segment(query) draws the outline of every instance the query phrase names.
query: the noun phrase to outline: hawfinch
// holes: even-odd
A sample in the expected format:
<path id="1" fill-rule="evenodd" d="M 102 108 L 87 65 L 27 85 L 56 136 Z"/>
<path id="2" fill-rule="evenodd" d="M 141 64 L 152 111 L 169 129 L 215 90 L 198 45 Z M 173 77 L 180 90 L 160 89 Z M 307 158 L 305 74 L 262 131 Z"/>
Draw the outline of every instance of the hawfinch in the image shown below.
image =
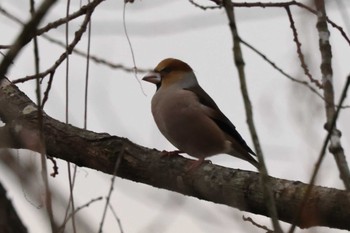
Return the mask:
<path id="1" fill-rule="evenodd" d="M 199 159 L 194 166 L 196 167 L 203 163 L 205 158 L 216 154 L 225 153 L 247 161 L 258 168 L 258 163 L 252 156 L 256 154 L 250 149 L 235 127 L 225 115 L 220 110 L 216 104 L 212 99 L 199 85 L 195 75 L 191 67 L 183 61 L 172 58 L 167 58 L 159 63 L 154 70 L 145 76 L 142 80 L 156 84 L 157 89 L 155 95 L 153 96 L 151 106 L 154 119 L 161 133 L 179 150 Z"/>

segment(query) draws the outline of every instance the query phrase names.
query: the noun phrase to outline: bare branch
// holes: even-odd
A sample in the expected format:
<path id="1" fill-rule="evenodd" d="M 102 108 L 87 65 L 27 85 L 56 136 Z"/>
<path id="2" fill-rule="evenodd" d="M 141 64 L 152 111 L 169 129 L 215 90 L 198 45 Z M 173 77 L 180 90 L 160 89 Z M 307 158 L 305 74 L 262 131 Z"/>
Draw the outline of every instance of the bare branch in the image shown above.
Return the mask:
<path id="1" fill-rule="evenodd" d="M 0 212 L 0 220 L 1 232 L 12 233 L 10 232 L 17 233 L 27 233 L 28 231 L 19 217 L 11 201 L 7 196 L 6 191 L 2 184 L 0 182 L 0 207 L 1 205 Z"/>
<path id="2" fill-rule="evenodd" d="M 234 15 L 233 7 L 231 1 L 232 0 L 223 0 L 223 4 L 227 14 L 229 22 L 230 29 L 232 34 L 233 44 L 233 52 L 235 64 L 238 71 L 241 88 L 242 95 L 246 112 L 248 126 L 251 134 L 256 152 L 258 159 L 259 165 L 260 179 L 265 201 L 266 199 L 266 205 L 274 227 L 274 230 L 278 233 L 283 232 L 281 227 L 278 221 L 278 214 L 274 198 L 272 191 L 270 187 L 270 183 L 267 169 L 265 165 L 263 154 L 257 132 L 255 126 L 253 118 L 253 112 L 247 87 L 245 77 L 244 64 L 243 55 L 241 50 L 239 37 Z"/>
<path id="3" fill-rule="evenodd" d="M 227 168 L 211 164 L 207 164 L 190 173 L 186 171 L 186 164 L 190 161 L 180 156 L 168 158 L 162 157 L 162 152 L 137 145 L 124 138 L 110 135 L 106 133 L 96 133 L 78 128 L 58 121 L 44 114 L 44 130 L 48 155 L 83 166 L 98 170 L 113 175 L 115 162 L 118 160 L 120 152 L 124 145 L 124 152 L 116 176 L 139 182 L 217 203 L 223 204 L 249 212 L 269 216 L 261 187 L 258 173 Z M 349 214 L 350 204 L 350 192 L 329 188 L 314 186 L 310 196 L 313 201 L 307 203 L 308 215 L 298 223 L 300 227 L 323 226 L 350 230 Z M 37 116 L 34 103 L 14 86 L 7 81 L 0 83 L 0 117 L 8 125 L 10 120 L 15 128 L 17 125 L 17 131 L 12 131 L 14 139 L 18 142 L 15 148 L 27 148 L 35 151 L 35 143 L 29 144 L 22 140 L 21 135 L 25 129 L 34 134 L 37 130 Z M 307 184 L 270 177 L 270 187 L 276 200 L 276 206 L 280 220 L 292 223 L 304 196 Z"/>
<path id="4" fill-rule="evenodd" d="M 316 177 L 320 168 L 322 162 L 325 155 L 326 149 L 331 138 L 333 133 L 334 127 L 335 129 L 337 119 L 339 115 L 341 108 L 337 108 L 337 110 L 331 121 L 330 129 L 329 130 L 327 135 L 325 139 L 318 159 L 315 165 L 315 168 L 312 175 L 306 191 L 302 202 L 299 208 L 298 214 L 297 215 L 289 232 L 290 233 L 294 232 L 295 228 L 295 227 L 302 216 L 308 214 L 306 208 L 308 200 L 309 202 L 310 200 L 310 196 L 316 180 Z M 345 100 L 350 83 L 350 76 L 348 76 L 347 80 L 344 86 L 339 102 L 339 106 L 341 106 Z"/>
<path id="5" fill-rule="evenodd" d="M 45 0 L 40 6 L 36 12 L 31 18 L 28 23 L 24 26 L 20 34 L 4 57 L 0 65 L 0 81 L 6 74 L 9 67 L 17 56 L 19 52 L 35 35 L 34 33 L 38 25 L 54 3 L 57 1 L 55 0 Z"/>
<path id="6" fill-rule="evenodd" d="M 11 45 L 0 45 L 0 49 L 10 49 L 11 47 Z"/>
<path id="7" fill-rule="evenodd" d="M 271 230 L 266 227 L 267 226 L 261 225 L 255 222 L 252 218 L 243 216 L 242 217 L 243 220 L 251 223 L 255 226 L 266 231 L 266 233 L 272 233 L 275 232 Z"/>
<path id="8" fill-rule="evenodd" d="M 333 79 L 333 73 L 331 61 L 332 61 L 332 53 L 330 41 L 329 42 L 330 34 L 326 21 L 326 12 L 324 2 L 323 0 L 315 0 L 315 4 L 318 11 L 318 21 L 316 26 L 319 34 L 319 44 L 321 55 L 321 66 L 322 80 L 324 89 L 325 107 L 327 122 L 325 127 L 329 132 L 330 128 L 331 122 L 335 114 L 334 94 Z M 340 137 L 341 137 L 341 133 L 335 125 L 332 131 L 332 139 L 330 143 L 330 151 L 333 155 L 337 164 L 340 174 L 340 176 L 347 190 L 350 190 L 350 173 L 349 169 L 344 152 L 342 147 Z"/>
<path id="9" fill-rule="evenodd" d="M 86 13 L 86 10 L 91 8 L 95 2 L 91 3 L 81 8 L 85 8 L 84 10 L 80 10 L 74 13 L 67 17 L 49 24 L 38 31 L 40 32 L 36 35 L 40 35 L 47 40 L 64 48 L 66 48 L 66 44 L 62 42 L 45 34 L 40 34 L 55 27 L 49 25 L 53 24 L 57 24 L 61 25 L 64 21 L 68 22 L 68 19 L 71 20 L 81 15 L 83 14 L 81 13 Z M 110 68 L 114 69 L 118 69 L 122 70 L 126 72 L 135 72 L 135 68 L 126 66 L 121 64 L 111 62 L 105 59 L 99 57 L 95 55 L 90 54 L 90 58 L 93 62 L 107 66 Z M 18 23 L 22 25 L 24 24 L 21 20 L 0 6 L 0 12 L 2 13 L 10 19 L 17 23 Z M 83 51 L 74 48 L 72 52 L 73 52 L 78 55 L 83 57 L 87 57 L 87 54 Z M 137 70 L 138 72 L 145 73 L 150 71 L 153 69 L 147 68 L 139 68 L 138 66 Z M 11 46 L 3 45 L 3 49 L 8 48 Z"/>
<path id="10" fill-rule="evenodd" d="M 212 9 L 210 10 L 217 9 L 221 9 L 222 7 L 222 5 L 210 6 L 204 6 L 197 3 L 193 0 L 189 0 L 190 3 L 196 7 L 197 7 L 203 10 Z"/>
<path id="11" fill-rule="evenodd" d="M 123 227 L 122 226 L 121 221 L 113 207 L 109 202 L 109 207 L 113 215 L 117 222 L 119 230 L 120 230 L 120 233 L 124 233 Z"/>
<path id="12" fill-rule="evenodd" d="M 62 225 L 58 230 L 58 232 L 63 232 L 64 229 L 66 224 L 67 224 L 68 220 L 78 213 L 81 210 L 87 207 L 88 207 L 95 202 L 99 201 L 103 199 L 102 197 L 96 197 L 98 198 L 94 198 L 90 200 L 90 201 L 83 205 L 78 207 L 71 213 L 66 217 Z"/>
<path id="13" fill-rule="evenodd" d="M 268 63 L 275 69 L 279 72 L 284 76 L 292 81 L 305 86 L 305 87 L 310 88 L 308 89 L 319 97 L 324 101 L 325 101 L 324 97 L 306 81 L 299 80 L 293 77 L 289 74 L 287 73 L 279 67 L 264 54 L 256 48 L 241 38 L 239 38 L 241 43 L 243 44 L 259 55 L 264 60 Z M 350 106 L 341 106 L 341 108 L 349 108 Z"/>
<path id="14" fill-rule="evenodd" d="M 39 36 L 51 30 L 52 29 L 56 28 L 70 21 L 88 13 L 89 12 L 93 11 L 103 0 L 95 0 L 83 6 L 77 11 L 69 15 L 64 18 L 61 18 L 53 22 L 52 22 L 41 28 L 36 31 L 36 35 Z"/>
<path id="15" fill-rule="evenodd" d="M 110 189 L 109 190 L 106 199 L 105 207 L 103 213 L 100 223 L 99 230 L 98 232 L 101 233 L 103 232 L 103 226 L 105 219 L 107 211 L 107 209 L 110 204 L 110 200 L 112 193 L 114 189 L 114 184 L 115 178 L 124 154 L 125 149 L 125 145 L 122 145 L 122 148 L 120 149 L 117 161 L 116 160 L 115 165 L 112 178 L 111 179 Z"/>
<path id="16" fill-rule="evenodd" d="M 248 3 L 246 2 L 242 2 L 236 3 L 238 2 L 232 2 L 234 8 L 235 7 L 258 7 L 262 8 L 273 7 L 280 7 L 297 6 L 308 11 L 313 14 L 317 16 L 317 10 L 315 10 L 308 6 L 302 3 L 292 0 L 294 1 L 282 2 L 271 2 L 267 3 L 259 2 L 252 2 Z M 325 20 L 340 32 L 343 37 L 347 42 L 350 46 L 350 40 L 342 28 L 335 23 L 326 16 L 325 15 Z"/>
<path id="17" fill-rule="evenodd" d="M 75 36 L 73 40 L 69 45 L 67 49 L 58 59 L 50 68 L 43 72 L 39 73 L 35 75 L 26 76 L 26 77 L 18 79 L 13 81 L 13 83 L 19 83 L 38 78 L 42 78 L 41 79 L 54 72 L 60 65 L 72 52 L 74 48 L 78 43 L 86 30 L 92 14 L 95 8 L 89 8 L 89 9 L 86 14 L 83 22 L 79 30 L 75 32 Z M 95 7 L 104 0 L 95 0 L 94 3 L 95 3 Z"/>
<path id="18" fill-rule="evenodd" d="M 321 83 L 317 80 L 314 79 L 310 73 L 310 72 L 304 58 L 304 56 L 301 50 L 301 44 L 298 38 L 298 34 L 295 25 L 289 6 L 288 6 L 286 7 L 285 8 L 290 22 L 290 26 L 293 32 L 293 34 L 294 42 L 296 43 L 297 51 L 298 56 L 301 64 L 302 69 L 303 69 L 305 74 L 309 79 L 312 83 L 315 83 L 319 88 L 323 88 L 322 87 Z"/>

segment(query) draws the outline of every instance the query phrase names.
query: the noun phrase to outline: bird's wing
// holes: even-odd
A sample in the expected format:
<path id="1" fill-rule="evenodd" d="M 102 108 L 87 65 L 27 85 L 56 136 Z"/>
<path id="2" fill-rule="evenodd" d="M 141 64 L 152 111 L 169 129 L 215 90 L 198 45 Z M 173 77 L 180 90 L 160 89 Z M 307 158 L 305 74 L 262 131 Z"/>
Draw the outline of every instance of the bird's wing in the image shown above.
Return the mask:
<path id="1" fill-rule="evenodd" d="M 198 85 L 193 87 L 187 88 L 185 89 L 191 91 L 197 95 L 199 102 L 203 105 L 205 113 L 217 124 L 220 129 L 233 138 L 241 145 L 250 153 L 254 155 L 256 154 L 249 148 L 249 147 L 241 136 L 237 131 L 235 127 L 228 118 L 224 115 L 210 96 Z"/>

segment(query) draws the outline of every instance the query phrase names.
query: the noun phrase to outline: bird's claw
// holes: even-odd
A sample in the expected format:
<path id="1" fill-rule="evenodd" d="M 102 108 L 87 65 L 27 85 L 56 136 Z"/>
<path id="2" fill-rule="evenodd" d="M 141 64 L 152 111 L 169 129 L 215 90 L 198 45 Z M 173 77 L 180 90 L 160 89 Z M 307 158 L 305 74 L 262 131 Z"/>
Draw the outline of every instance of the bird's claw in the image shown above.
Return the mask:
<path id="1" fill-rule="evenodd" d="M 213 163 L 209 160 L 205 160 L 204 158 L 202 158 L 198 159 L 199 160 L 189 162 L 188 166 L 186 168 L 186 172 L 190 172 L 193 171 L 199 167 L 203 164 L 205 163 L 207 164 L 211 164 Z"/>

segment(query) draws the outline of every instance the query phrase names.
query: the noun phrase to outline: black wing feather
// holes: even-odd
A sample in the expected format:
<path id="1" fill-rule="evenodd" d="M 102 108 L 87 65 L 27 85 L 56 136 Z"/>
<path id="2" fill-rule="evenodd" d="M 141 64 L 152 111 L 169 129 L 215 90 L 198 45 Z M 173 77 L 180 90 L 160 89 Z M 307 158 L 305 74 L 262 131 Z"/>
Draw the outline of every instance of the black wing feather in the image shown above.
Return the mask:
<path id="1" fill-rule="evenodd" d="M 215 122 L 219 127 L 221 129 L 227 134 L 238 141 L 241 145 L 243 145 L 248 152 L 254 155 L 256 155 L 249 147 L 246 143 L 242 137 L 238 132 L 235 127 L 228 118 L 224 115 L 210 96 L 198 85 L 198 86 L 187 88 L 184 89 L 194 92 L 197 96 L 200 103 L 205 106 L 213 110 L 213 113 L 216 113 L 210 116 Z"/>

